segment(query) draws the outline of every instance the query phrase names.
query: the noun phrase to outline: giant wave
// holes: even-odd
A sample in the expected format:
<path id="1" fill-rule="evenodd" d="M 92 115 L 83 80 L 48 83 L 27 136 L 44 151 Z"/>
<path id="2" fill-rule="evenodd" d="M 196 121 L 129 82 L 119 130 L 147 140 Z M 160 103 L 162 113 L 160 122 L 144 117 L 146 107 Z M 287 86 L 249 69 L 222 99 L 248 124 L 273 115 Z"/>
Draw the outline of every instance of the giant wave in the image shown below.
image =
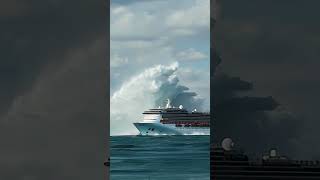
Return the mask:
<path id="1" fill-rule="evenodd" d="M 169 98 L 172 102 L 172 106 L 179 106 L 181 103 L 186 109 L 191 110 L 196 107 L 201 111 L 203 108 L 204 99 L 200 98 L 195 92 L 189 91 L 189 88 L 180 84 L 177 72 L 179 68 L 179 64 L 176 62 L 170 65 L 159 65 L 146 69 L 141 73 L 124 82 L 120 88 L 111 96 L 110 103 L 110 116 L 111 124 L 110 131 L 111 135 L 133 135 L 138 134 L 138 132 L 132 123 L 137 122 L 142 118 L 141 113 L 148 109 L 160 106 L 164 106 L 165 100 Z"/>

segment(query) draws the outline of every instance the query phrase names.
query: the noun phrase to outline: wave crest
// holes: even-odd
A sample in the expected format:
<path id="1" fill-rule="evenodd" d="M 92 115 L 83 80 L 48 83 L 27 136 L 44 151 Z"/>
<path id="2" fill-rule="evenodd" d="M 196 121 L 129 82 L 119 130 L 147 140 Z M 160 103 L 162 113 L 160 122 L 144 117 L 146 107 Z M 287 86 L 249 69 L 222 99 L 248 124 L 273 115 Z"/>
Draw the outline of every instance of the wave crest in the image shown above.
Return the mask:
<path id="1" fill-rule="evenodd" d="M 122 84 L 121 88 L 112 95 L 110 101 L 111 109 L 111 135 L 131 135 L 138 134 L 138 132 L 132 123 L 140 121 L 142 117 L 141 113 L 146 110 L 152 108 L 165 105 L 165 100 L 169 98 L 172 102 L 172 105 L 177 107 L 180 105 L 189 110 L 196 108 L 201 111 L 202 109 L 203 99 L 199 98 L 195 92 L 190 92 L 188 87 L 180 85 L 178 76 L 176 75 L 179 68 L 179 64 L 176 62 L 167 66 L 163 65 L 159 65 L 149 68 Z"/>

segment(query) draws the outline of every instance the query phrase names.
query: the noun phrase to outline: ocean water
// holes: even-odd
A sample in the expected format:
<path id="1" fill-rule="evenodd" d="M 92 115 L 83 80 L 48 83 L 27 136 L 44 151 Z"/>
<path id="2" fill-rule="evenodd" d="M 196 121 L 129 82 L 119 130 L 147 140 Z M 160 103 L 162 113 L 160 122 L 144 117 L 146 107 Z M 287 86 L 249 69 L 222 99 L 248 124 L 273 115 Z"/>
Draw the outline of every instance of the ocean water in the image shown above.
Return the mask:
<path id="1" fill-rule="evenodd" d="M 210 150 L 209 146 L 210 136 L 113 136 L 111 139 L 110 174 L 111 180 L 210 180 L 210 158 L 209 160 Z"/>

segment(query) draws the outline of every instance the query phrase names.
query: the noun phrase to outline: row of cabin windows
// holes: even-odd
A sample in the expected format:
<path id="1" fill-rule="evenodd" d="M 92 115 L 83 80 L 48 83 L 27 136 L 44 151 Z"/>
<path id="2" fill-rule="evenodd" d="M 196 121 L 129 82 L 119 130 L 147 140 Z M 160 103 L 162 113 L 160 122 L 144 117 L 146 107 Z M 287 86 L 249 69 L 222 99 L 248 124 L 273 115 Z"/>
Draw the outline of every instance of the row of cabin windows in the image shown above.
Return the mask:
<path id="1" fill-rule="evenodd" d="M 210 125 L 208 124 L 185 124 L 184 126 L 181 124 L 177 124 L 174 126 L 179 127 L 210 127 Z"/>
<path id="2" fill-rule="evenodd" d="M 210 120 L 208 123 L 208 121 L 204 121 L 200 122 L 202 121 L 197 122 L 183 121 L 168 121 L 160 120 L 161 123 L 166 124 L 210 124 Z"/>

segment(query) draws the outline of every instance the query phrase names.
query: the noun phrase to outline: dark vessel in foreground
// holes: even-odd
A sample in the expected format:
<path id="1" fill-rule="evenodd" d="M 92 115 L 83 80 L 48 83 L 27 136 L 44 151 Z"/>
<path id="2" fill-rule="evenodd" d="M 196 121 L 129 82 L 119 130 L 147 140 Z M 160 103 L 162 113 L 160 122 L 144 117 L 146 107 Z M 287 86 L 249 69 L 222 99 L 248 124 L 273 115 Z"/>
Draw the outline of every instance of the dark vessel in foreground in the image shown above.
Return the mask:
<path id="1" fill-rule="evenodd" d="M 271 149 L 269 154 L 264 156 L 259 160 L 250 160 L 248 156 L 243 153 L 243 151 L 233 148 L 233 141 L 229 138 L 223 139 L 222 146 L 215 146 L 211 148 L 211 179 L 218 180 L 270 180 L 303 180 L 320 179 L 320 161 L 303 161 L 291 160 L 287 157 L 278 155 L 276 149 Z"/>

